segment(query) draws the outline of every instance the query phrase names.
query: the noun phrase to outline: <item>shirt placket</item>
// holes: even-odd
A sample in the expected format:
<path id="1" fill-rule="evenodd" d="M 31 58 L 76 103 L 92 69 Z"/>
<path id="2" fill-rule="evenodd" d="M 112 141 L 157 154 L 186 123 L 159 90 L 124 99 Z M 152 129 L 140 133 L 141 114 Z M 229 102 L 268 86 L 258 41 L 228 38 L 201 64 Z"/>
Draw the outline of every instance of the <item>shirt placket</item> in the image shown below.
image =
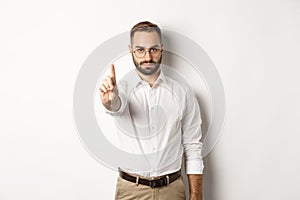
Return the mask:
<path id="1" fill-rule="evenodd" d="M 153 162 L 153 166 L 152 166 L 154 169 L 157 169 L 157 147 L 157 129 L 158 131 L 157 122 L 157 118 L 156 99 L 156 88 L 151 88 L 149 87 L 149 108 L 148 106 L 149 112 L 150 125 L 151 145 L 151 152 L 155 153 L 154 154 L 154 158 L 155 162 Z M 157 174 L 156 170 L 155 170 L 152 175 L 153 176 L 157 176 Z"/>

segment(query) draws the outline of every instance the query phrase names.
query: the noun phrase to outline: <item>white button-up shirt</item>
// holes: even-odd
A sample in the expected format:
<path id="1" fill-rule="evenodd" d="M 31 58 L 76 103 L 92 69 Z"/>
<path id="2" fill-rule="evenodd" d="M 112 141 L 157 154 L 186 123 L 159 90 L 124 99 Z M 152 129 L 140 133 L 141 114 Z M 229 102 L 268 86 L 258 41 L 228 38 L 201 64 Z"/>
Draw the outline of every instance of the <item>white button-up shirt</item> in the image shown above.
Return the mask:
<path id="1" fill-rule="evenodd" d="M 130 163 L 135 161 L 130 161 L 124 166 L 120 166 L 121 170 L 147 177 L 159 176 L 177 171 L 181 168 L 183 152 L 185 154 L 186 170 L 186 174 L 202 174 L 203 170 L 203 162 L 201 154 L 202 144 L 200 141 L 202 135 L 201 128 L 201 119 L 199 105 L 191 89 L 186 85 L 165 76 L 162 71 L 152 87 L 146 82 L 141 79 L 134 70 L 126 75 L 117 85 L 121 102 L 121 106 L 119 110 L 115 112 L 106 111 L 113 117 L 118 129 L 118 135 L 120 139 L 120 149 L 129 153 L 143 155 L 144 161 L 140 169 L 133 169 Z"/>

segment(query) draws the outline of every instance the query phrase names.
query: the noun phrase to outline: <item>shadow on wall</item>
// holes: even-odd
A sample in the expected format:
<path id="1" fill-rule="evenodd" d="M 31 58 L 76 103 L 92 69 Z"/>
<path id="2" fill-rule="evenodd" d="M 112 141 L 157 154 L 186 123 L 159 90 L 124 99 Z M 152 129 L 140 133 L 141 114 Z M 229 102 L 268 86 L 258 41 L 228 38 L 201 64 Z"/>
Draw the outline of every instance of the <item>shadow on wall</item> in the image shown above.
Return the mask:
<path id="1" fill-rule="evenodd" d="M 212 106 L 210 104 L 211 101 L 208 88 L 206 87 L 205 83 L 200 74 L 196 71 L 192 65 L 179 56 L 172 53 L 168 51 L 164 51 L 164 55 L 162 65 L 163 63 L 163 70 L 165 74 L 174 79 L 189 85 L 193 90 L 197 99 L 201 111 L 202 125 L 202 140 L 205 138 L 209 125 L 212 111 L 211 110 Z M 213 167 L 208 155 L 204 160 L 205 169 L 203 179 L 203 197 L 207 200 L 211 200 L 215 199 L 213 191 L 214 189 L 210 187 L 213 180 Z M 183 180 L 185 184 L 186 188 L 186 199 L 189 199 L 189 192 L 188 181 L 187 177 L 185 173 L 185 164 L 183 156 L 182 167 L 182 172 Z M 194 78 L 194 80 L 191 80 L 191 77 Z"/>
<path id="2" fill-rule="evenodd" d="M 178 55 L 176 55 L 168 51 L 164 51 L 162 65 L 163 63 L 163 70 L 165 74 L 174 79 L 189 85 L 192 89 L 196 97 L 201 111 L 202 127 L 202 141 L 204 137 L 205 138 L 208 128 L 210 121 L 212 111 L 211 98 L 209 90 L 206 85 L 201 74 L 187 61 L 182 58 Z"/>

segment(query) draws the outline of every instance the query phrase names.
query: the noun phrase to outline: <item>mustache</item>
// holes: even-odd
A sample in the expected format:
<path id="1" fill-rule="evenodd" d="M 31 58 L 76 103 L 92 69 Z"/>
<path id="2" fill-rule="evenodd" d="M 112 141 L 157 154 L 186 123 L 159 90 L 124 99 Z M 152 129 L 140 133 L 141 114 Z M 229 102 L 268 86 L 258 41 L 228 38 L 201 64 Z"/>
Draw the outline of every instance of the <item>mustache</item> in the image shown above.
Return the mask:
<path id="1" fill-rule="evenodd" d="M 157 63 L 152 61 L 152 60 L 148 61 L 144 61 L 140 63 L 140 65 L 154 63 L 154 64 Z"/>

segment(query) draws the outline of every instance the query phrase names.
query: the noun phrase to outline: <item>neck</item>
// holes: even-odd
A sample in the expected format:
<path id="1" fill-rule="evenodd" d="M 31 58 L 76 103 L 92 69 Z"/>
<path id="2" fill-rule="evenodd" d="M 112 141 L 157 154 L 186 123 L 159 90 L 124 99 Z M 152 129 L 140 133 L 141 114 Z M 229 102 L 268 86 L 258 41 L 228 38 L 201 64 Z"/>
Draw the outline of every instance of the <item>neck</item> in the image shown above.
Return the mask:
<path id="1" fill-rule="evenodd" d="M 148 83 L 150 86 L 151 88 L 154 84 L 154 83 L 157 79 L 160 74 L 160 69 L 158 69 L 154 74 L 150 75 L 145 75 L 140 72 L 137 70 L 136 71 L 140 78 Z"/>

